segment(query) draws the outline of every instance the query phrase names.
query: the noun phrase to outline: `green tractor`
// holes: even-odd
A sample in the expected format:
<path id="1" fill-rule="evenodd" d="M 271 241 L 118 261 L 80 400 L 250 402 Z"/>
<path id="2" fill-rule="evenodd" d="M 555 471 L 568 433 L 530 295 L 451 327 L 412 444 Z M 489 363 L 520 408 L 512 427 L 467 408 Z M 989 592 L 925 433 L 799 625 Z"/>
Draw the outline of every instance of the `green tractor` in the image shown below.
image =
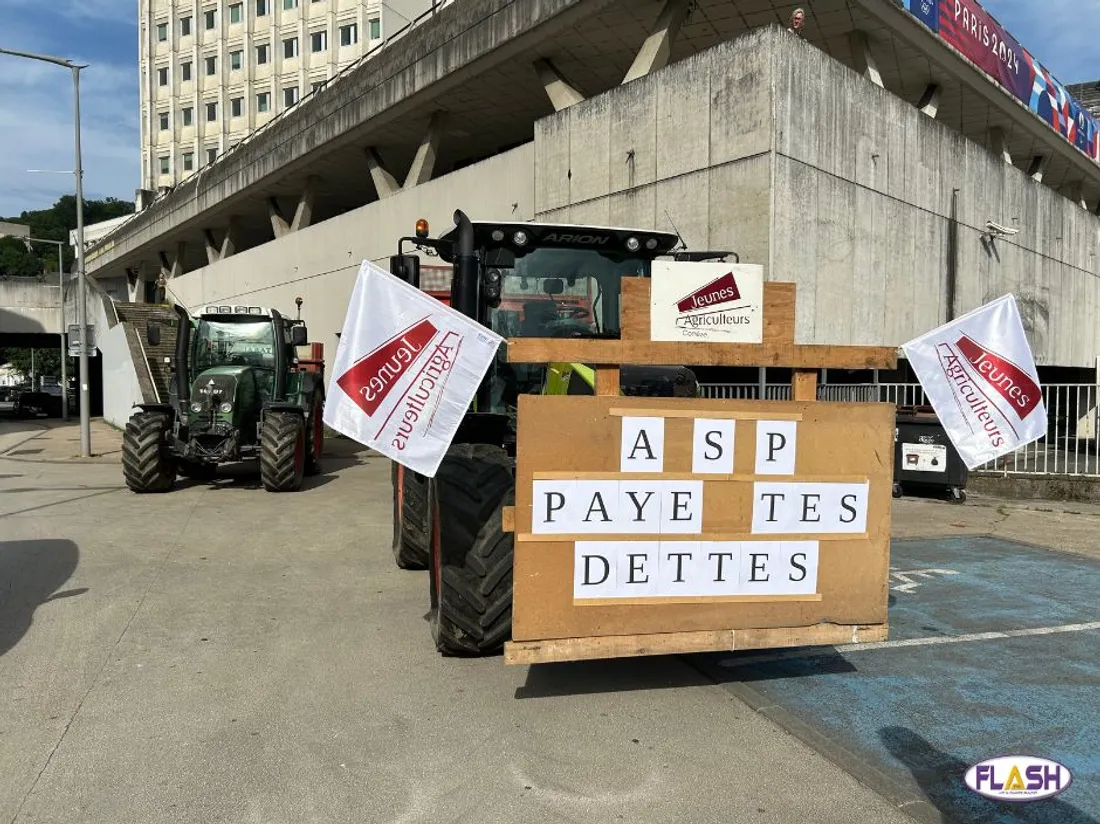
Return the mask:
<path id="1" fill-rule="evenodd" d="M 318 473 L 323 447 L 324 366 L 321 360 L 299 360 L 296 348 L 307 344 L 308 332 L 300 318 L 294 320 L 263 306 L 207 306 L 194 318 L 178 305 L 174 307 L 178 317 L 175 363 L 168 403 L 141 403 L 127 424 L 123 439 L 123 471 L 126 485 L 136 493 L 168 492 L 179 475 L 201 480 L 212 480 L 219 464 L 258 457 L 263 488 L 277 492 L 300 490 L 304 475 Z M 159 343 L 159 329 L 149 328 L 151 344 Z"/>
<path id="2" fill-rule="evenodd" d="M 594 395 L 595 371 L 583 364 L 551 363 L 544 366 L 509 364 L 502 345 L 434 478 L 428 479 L 395 463 L 393 467 L 394 507 L 393 552 L 400 568 L 429 569 L 430 621 L 436 648 L 447 655 L 484 655 L 498 652 L 511 633 L 513 535 L 502 530 L 502 509 L 515 503 L 516 406 L 520 394 Z M 674 253 L 679 236 L 655 231 L 513 222 L 474 222 L 457 210 L 454 229 L 437 239 L 429 239 L 427 222 L 418 221 L 415 237 L 404 237 L 390 263 L 391 273 L 415 286 L 420 286 L 420 257 L 403 252 L 405 242 L 452 265 L 450 300 L 451 307 L 508 338 L 529 337 L 619 338 L 622 276 L 649 277 L 653 259 L 672 254 L 683 261 L 721 258 L 734 253 Z M 683 366 L 623 367 L 620 372 L 621 392 L 626 395 L 695 397 L 699 391 L 694 373 Z M 570 432 L 547 433 L 547 438 L 570 438 Z"/>

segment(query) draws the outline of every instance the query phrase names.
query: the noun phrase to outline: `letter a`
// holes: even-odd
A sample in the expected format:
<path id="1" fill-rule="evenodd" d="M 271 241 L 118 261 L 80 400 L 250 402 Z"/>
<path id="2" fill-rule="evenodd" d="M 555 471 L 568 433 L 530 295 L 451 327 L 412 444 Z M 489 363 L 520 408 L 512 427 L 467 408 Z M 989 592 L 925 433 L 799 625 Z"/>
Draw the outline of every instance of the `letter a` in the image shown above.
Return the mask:
<path id="1" fill-rule="evenodd" d="M 663 472 L 664 418 L 623 417 L 621 439 L 621 472 Z"/>

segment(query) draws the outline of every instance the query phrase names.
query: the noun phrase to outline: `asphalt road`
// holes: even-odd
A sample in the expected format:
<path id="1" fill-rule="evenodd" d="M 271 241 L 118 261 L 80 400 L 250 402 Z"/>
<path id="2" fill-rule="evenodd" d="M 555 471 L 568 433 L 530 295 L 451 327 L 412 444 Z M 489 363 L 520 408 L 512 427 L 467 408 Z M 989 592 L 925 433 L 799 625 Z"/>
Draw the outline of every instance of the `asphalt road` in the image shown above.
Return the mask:
<path id="1" fill-rule="evenodd" d="M 135 496 L 124 488 L 118 464 L 0 459 L 0 822 L 159 822 L 294 822 L 722 822 L 910 822 L 910 817 L 678 657 L 527 667 L 505 667 L 501 659 L 457 660 L 440 658 L 429 640 L 425 573 L 399 571 L 391 561 L 389 463 L 341 443 L 342 453 L 299 494 L 264 493 L 254 475 L 240 472 L 211 486 L 183 483 L 167 495 Z M 15 444 L 18 438 L 0 424 L 0 441 Z"/>

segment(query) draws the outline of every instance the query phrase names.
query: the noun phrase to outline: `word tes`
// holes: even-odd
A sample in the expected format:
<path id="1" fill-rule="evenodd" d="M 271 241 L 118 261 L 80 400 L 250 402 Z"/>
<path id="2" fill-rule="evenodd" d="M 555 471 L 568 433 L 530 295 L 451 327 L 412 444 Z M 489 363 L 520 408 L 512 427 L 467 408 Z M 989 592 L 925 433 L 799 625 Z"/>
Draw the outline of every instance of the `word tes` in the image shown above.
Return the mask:
<path id="1" fill-rule="evenodd" d="M 574 575 L 574 600 L 629 598 L 813 595 L 817 590 L 819 547 L 818 542 L 716 542 L 661 541 L 657 542 L 577 542 L 575 552 Z"/>
<path id="2" fill-rule="evenodd" d="M 622 421 L 620 463 L 620 472 L 659 473 L 664 471 L 665 435 L 665 419 L 658 417 L 624 417 Z M 736 421 L 698 418 L 694 420 L 692 474 L 733 474 L 734 456 Z M 797 423 L 793 421 L 757 421 L 756 426 L 756 450 L 755 475 L 778 476 L 795 474 L 795 462 L 797 442 Z"/>

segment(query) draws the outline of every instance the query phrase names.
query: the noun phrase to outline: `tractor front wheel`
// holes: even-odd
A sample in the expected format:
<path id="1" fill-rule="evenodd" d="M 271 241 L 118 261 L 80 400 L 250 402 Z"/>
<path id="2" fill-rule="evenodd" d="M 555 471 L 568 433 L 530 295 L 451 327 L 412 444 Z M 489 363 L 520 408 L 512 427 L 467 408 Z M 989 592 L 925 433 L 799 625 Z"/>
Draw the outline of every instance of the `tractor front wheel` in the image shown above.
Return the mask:
<path id="1" fill-rule="evenodd" d="M 428 568 L 428 479 L 395 462 L 393 473 L 394 499 L 395 503 L 393 552 L 397 566 L 402 569 L 419 570 Z"/>
<path id="2" fill-rule="evenodd" d="M 429 490 L 431 627 L 437 650 L 446 655 L 480 656 L 498 653 L 511 634 L 514 536 L 503 531 L 503 508 L 514 504 L 514 482 L 510 460 L 503 449 L 489 444 L 452 446 L 439 468 Z"/>
<path id="3" fill-rule="evenodd" d="M 123 473 L 127 487 L 137 493 L 149 493 L 166 492 L 173 487 L 176 476 L 176 467 L 165 442 L 165 436 L 170 424 L 169 418 L 163 414 L 148 412 L 138 412 L 131 417 L 127 424 L 123 435 L 122 450 Z"/>
<path id="4" fill-rule="evenodd" d="M 266 490 L 276 492 L 296 491 L 300 489 L 305 471 L 307 444 L 308 439 L 302 415 L 294 412 L 282 411 L 271 411 L 265 416 L 261 431 L 260 447 L 260 471 L 262 484 Z"/>

